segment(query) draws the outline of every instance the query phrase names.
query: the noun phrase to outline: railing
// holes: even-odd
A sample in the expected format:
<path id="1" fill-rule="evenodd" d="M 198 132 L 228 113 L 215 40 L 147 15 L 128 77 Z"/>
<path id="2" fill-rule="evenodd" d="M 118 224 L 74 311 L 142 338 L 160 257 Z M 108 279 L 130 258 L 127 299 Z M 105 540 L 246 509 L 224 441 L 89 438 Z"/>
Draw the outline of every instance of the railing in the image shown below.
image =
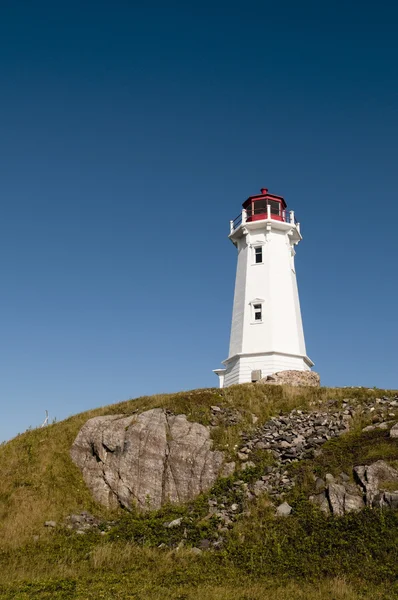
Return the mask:
<path id="1" fill-rule="evenodd" d="M 295 216 L 294 211 L 288 211 L 284 210 L 281 212 L 277 211 L 269 205 L 265 208 L 254 209 L 250 208 L 249 210 L 243 209 L 239 215 L 235 219 L 230 221 L 230 234 L 241 225 L 247 222 L 251 222 L 256 220 L 271 219 L 293 224 L 299 228 L 299 224 Z"/>

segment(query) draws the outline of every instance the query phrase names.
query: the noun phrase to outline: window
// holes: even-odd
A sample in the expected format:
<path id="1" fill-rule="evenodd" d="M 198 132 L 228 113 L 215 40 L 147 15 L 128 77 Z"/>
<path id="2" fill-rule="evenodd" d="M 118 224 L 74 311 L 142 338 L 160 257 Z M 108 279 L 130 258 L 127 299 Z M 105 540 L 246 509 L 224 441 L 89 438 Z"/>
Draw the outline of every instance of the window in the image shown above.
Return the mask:
<path id="1" fill-rule="evenodd" d="M 280 203 L 277 201 L 271 200 L 270 199 L 269 204 L 271 208 L 271 214 L 280 216 Z"/>
<path id="2" fill-rule="evenodd" d="M 260 304 L 254 304 L 253 307 L 254 317 L 254 321 L 257 322 L 261 322 L 262 320 L 262 305 Z"/>
<path id="3" fill-rule="evenodd" d="M 262 250 L 262 246 L 259 246 L 254 248 L 255 252 L 255 263 L 258 264 L 263 262 Z"/>
<path id="4" fill-rule="evenodd" d="M 255 215 L 262 215 L 267 213 L 267 201 L 265 200 L 256 200 L 253 204 L 253 211 Z"/>

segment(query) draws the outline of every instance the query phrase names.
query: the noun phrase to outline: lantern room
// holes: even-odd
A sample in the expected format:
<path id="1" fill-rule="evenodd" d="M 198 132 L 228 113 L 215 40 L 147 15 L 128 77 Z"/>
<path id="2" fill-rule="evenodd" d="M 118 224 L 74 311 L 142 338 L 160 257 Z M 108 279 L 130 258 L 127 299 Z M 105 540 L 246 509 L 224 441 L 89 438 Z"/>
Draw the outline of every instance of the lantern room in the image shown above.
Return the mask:
<path id="1" fill-rule="evenodd" d="M 249 222 L 270 218 L 275 220 L 286 221 L 286 212 L 287 205 L 283 197 L 274 195 L 268 193 L 268 189 L 262 187 L 260 195 L 250 196 L 242 205 L 246 212 L 246 221 Z"/>

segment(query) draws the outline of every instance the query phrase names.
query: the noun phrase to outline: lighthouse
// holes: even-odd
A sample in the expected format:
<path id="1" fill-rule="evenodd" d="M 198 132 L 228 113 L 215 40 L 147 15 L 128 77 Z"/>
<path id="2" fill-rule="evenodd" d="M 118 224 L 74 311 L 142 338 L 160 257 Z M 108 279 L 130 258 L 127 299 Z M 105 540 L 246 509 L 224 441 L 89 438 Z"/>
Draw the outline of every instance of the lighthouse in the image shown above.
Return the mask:
<path id="1" fill-rule="evenodd" d="M 268 193 L 268 189 L 262 188 L 261 194 L 249 197 L 243 204 L 243 209 L 236 219 L 230 222 L 229 238 L 237 249 L 237 264 L 229 352 L 228 358 L 223 362 L 225 368 L 213 370 L 219 377 L 220 388 L 240 383 L 254 382 L 273 373 L 288 370 L 309 371 L 313 365 L 306 352 L 295 268 L 295 248 L 302 239 L 300 228 L 293 211 L 289 211 L 283 197 Z"/>

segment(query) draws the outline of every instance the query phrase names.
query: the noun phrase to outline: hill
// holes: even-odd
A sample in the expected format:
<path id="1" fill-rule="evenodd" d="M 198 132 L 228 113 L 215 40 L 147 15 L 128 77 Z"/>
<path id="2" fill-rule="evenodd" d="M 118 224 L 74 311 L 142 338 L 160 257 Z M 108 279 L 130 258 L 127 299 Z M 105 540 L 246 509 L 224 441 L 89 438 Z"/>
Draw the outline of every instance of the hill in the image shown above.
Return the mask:
<path id="1" fill-rule="evenodd" d="M 223 389 L 209 389 L 140 398 L 86 412 L 47 427 L 26 432 L 0 447 L 0 598 L 76 599 L 196 599 L 245 600 L 268 599 L 377 599 L 398 597 L 398 514 L 393 505 L 395 484 L 387 481 L 383 498 L 391 497 L 393 508 L 367 507 L 351 513 L 347 508 L 353 496 L 353 467 L 367 467 L 382 459 L 393 472 L 398 462 L 398 441 L 388 433 L 398 418 L 396 391 L 358 388 L 297 388 L 248 384 Z M 156 511 L 110 510 L 94 501 L 78 467 L 71 461 L 70 448 L 86 420 L 98 416 L 139 414 L 154 408 L 162 408 L 175 415 L 185 414 L 189 420 L 209 427 L 215 449 L 222 451 L 228 460 L 237 462 L 236 473 L 217 481 L 211 489 L 184 505 L 167 505 Z M 329 516 L 314 500 L 342 492 L 346 509 Z M 308 429 L 296 433 L 304 439 L 303 451 L 296 455 L 289 434 L 292 423 Z M 287 518 L 275 516 L 275 508 L 285 500 L 293 510 Z M 310 419 L 315 433 L 311 436 L 307 426 Z"/>

